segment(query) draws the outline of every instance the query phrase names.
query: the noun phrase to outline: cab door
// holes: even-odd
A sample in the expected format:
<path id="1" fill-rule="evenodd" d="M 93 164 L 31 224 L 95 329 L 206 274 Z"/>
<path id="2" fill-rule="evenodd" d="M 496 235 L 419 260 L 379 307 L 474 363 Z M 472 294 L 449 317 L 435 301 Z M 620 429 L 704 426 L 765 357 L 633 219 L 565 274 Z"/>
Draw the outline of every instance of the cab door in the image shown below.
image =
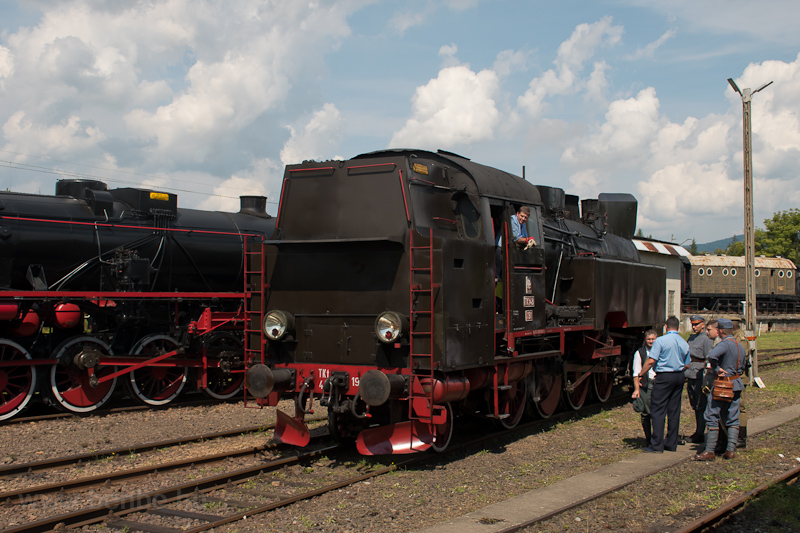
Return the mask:
<path id="1" fill-rule="evenodd" d="M 544 328 L 546 316 L 544 252 L 541 213 L 540 206 L 528 205 L 531 212 L 526 224 L 528 236 L 533 238 L 536 243 L 529 246 L 521 246 L 513 241 L 511 226 L 511 216 L 515 215 L 519 205 L 509 204 L 506 211 L 505 236 L 505 248 L 509 262 L 505 269 L 509 277 L 506 295 L 505 311 L 509 314 L 507 318 L 512 332 Z"/>

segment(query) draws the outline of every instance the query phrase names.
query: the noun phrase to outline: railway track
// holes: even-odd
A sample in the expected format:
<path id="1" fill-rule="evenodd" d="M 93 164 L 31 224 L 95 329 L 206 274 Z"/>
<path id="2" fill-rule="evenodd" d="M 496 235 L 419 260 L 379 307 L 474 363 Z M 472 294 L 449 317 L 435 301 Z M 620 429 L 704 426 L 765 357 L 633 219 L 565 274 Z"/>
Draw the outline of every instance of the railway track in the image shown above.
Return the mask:
<path id="1" fill-rule="evenodd" d="M 117 407 L 107 408 L 103 408 L 84 414 L 79 414 L 72 412 L 52 412 L 52 408 L 43 405 L 31 406 L 30 411 L 43 411 L 27 416 L 19 416 L 0 421 L 0 426 L 70 418 L 78 416 L 84 417 L 95 416 L 105 416 L 110 414 L 119 413 L 149 411 L 166 408 L 191 407 L 217 405 L 223 403 L 237 403 L 243 400 L 238 396 L 234 399 L 223 400 L 211 399 L 177 400 L 161 407 L 155 407 L 148 405 L 143 405 L 130 401 L 128 405 L 121 405 Z"/>
<path id="2" fill-rule="evenodd" d="M 773 478 L 768 482 L 763 484 L 756 488 L 746 492 L 739 497 L 731 501 L 719 508 L 689 524 L 675 533 L 698 533 L 705 530 L 713 530 L 713 528 L 723 523 L 735 513 L 744 507 L 749 503 L 760 497 L 763 493 L 772 487 L 782 484 L 789 485 L 796 483 L 800 475 L 800 466 Z"/>
<path id="3" fill-rule="evenodd" d="M 378 464 L 365 473 L 360 471 L 342 476 L 336 481 L 323 486 L 310 482 L 298 481 L 298 471 L 287 474 L 286 469 L 341 450 L 338 446 L 327 446 L 317 437 L 311 446 L 321 446 L 317 450 L 295 456 L 264 461 L 260 456 L 277 448 L 275 444 L 161 464 L 12 491 L 0 494 L 0 499 L 8 506 L 47 505 L 62 503 L 76 495 L 93 488 L 92 502 L 110 491 L 122 491 L 125 485 L 141 479 L 151 480 L 155 476 L 178 471 L 187 472 L 199 465 L 222 465 L 226 471 L 220 474 L 159 488 L 145 493 L 134 492 L 120 498 L 105 497 L 101 505 L 92 505 L 36 520 L 23 526 L 12 526 L 2 532 L 31 531 L 47 531 L 56 527 L 76 527 L 103 522 L 106 526 L 119 529 L 153 531 L 159 533 L 182 530 L 201 531 L 303 500 L 401 468 L 407 468 L 415 464 L 440 459 L 437 454 L 420 454 L 387 467 Z M 628 394 L 621 394 L 602 404 L 589 405 L 578 412 L 564 412 L 547 419 L 521 424 L 514 429 L 483 434 L 479 437 L 448 448 L 447 452 L 456 452 L 511 433 L 536 431 L 570 419 L 595 413 L 608 406 L 628 402 Z M 0 468 L 0 476 L 74 464 L 78 456 Z M 258 464 L 230 470 L 226 462 L 247 456 L 257 460 Z M 161 447 L 166 443 L 160 442 L 136 448 L 141 450 Z M 225 515 L 209 512 L 210 508 L 228 511 Z M 217 438 L 242 432 L 238 431 L 214 435 Z M 142 525 L 155 520 L 160 524 L 155 527 Z M 274 485 L 277 478 L 282 490 L 276 490 Z M 292 489 L 310 485 L 297 493 Z M 115 450 L 106 450 L 106 456 L 112 455 Z"/>

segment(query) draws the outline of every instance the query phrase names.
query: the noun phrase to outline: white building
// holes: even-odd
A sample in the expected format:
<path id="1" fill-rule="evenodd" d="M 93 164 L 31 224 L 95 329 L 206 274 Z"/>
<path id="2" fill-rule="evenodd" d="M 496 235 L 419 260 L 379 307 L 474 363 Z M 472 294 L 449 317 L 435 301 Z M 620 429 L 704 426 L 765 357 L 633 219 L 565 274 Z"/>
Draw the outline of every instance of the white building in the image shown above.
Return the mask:
<path id="1" fill-rule="evenodd" d="M 639 253 L 642 263 L 662 266 L 666 268 L 666 296 L 665 300 L 666 306 L 666 317 L 675 316 L 680 319 L 681 313 L 681 286 L 684 268 L 681 256 L 688 259 L 692 255 L 681 246 L 652 240 L 632 239 Z"/>

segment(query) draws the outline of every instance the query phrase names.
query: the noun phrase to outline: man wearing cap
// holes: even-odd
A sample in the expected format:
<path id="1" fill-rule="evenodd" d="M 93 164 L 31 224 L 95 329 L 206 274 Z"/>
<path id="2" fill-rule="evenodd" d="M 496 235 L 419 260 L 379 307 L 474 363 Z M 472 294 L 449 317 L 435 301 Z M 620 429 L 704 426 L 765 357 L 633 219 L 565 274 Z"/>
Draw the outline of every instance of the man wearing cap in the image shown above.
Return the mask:
<path id="1" fill-rule="evenodd" d="M 753 348 L 744 332 L 740 327 L 740 321 L 733 319 L 733 336 L 745 349 L 747 353 L 745 369 L 741 377 L 742 382 L 744 387 L 739 398 L 739 419 L 740 425 L 737 448 L 746 448 L 747 438 L 747 431 L 748 417 L 745 406 L 745 394 L 750 383 L 749 370 L 748 370 L 752 363 L 751 354 Z"/>
<path id="2" fill-rule="evenodd" d="M 710 371 L 719 379 L 733 382 L 733 390 L 734 396 L 731 401 L 718 400 L 713 398 L 713 389 L 709 396 L 705 412 L 705 418 L 707 429 L 705 451 L 694 456 L 695 461 L 710 461 L 715 459 L 715 448 L 719 437 L 720 423 L 724 422 L 727 429 L 727 445 L 726 450 L 723 454 L 723 459 L 732 459 L 737 455 L 735 451 L 739 433 L 739 404 L 741 392 L 743 388 L 741 376 L 744 370 L 747 352 L 742 345 L 736 341 L 732 335 L 733 325 L 731 320 L 722 318 L 717 321 L 720 342 L 709 354 Z"/>
<path id="3" fill-rule="evenodd" d="M 688 343 L 678 333 L 680 322 L 676 317 L 670 316 L 665 323 L 666 334 L 655 340 L 649 354 L 647 362 L 637 376 L 642 379 L 654 365 L 656 376 L 651 398 L 652 435 L 650 445 L 642 451 L 649 453 L 663 453 L 663 449 L 676 452 L 678 443 L 682 392 L 685 380 L 684 373 L 690 362 Z M 664 424 L 668 418 L 668 428 L 666 439 L 664 435 Z"/>
<path id="4" fill-rule="evenodd" d="M 695 413 L 696 428 L 694 433 L 689 439 L 694 443 L 704 442 L 705 424 L 704 414 L 706 406 L 707 397 L 702 391 L 706 363 L 709 354 L 714 345 L 713 340 L 709 338 L 705 330 L 705 319 L 699 315 L 691 315 L 690 320 L 693 333 L 688 337 L 687 342 L 689 346 L 691 362 L 685 373 L 687 380 L 687 391 L 690 404 Z"/>

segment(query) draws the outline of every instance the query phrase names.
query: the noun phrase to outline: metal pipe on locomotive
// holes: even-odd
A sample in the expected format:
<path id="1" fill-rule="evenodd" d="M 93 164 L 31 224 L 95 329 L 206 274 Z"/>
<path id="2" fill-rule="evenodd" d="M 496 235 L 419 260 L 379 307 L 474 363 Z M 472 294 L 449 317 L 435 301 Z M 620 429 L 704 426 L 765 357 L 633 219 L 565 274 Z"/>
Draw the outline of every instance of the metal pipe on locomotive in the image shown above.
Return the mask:
<path id="1" fill-rule="evenodd" d="M 131 394 L 142 403 L 157 406 L 171 402 L 194 377 L 197 387 L 213 398 L 226 399 L 240 393 L 243 376 L 242 342 L 244 281 L 243 274 L 245 240 L 259 240 L 273 232 L 275 219 L 266 213 L 266 197 L 242 197 L 239 213 L 211 212 L 178 208 L 176 194 L 136 188 L 107 189 L 106 183 L 93 180 L 60 180 L 54 196 L 6 192 L 0 193 L 0 421 L 22 413 L 38 393 L 59 409 L 80 413 L 93 411 L 108 401 L 114 393 L 118 378 L 125 381 Z"/>
<path id="2" fill-rule="evenodd" d="M 328 408 L 328 427 L 336 439 L 354 438 L 361 454 L 412 453 L 430 448 L 444 450 L 451 439 L 455 414 L 479 414 L 507 428 L 515 427 L 527 409 L 547 418 L 557 410 L 560 398 L 567 409 L 581 408 L 591 387 L 599 401 L 607 401 L 647 328 L 663 324 L 665 312 L 665 268 L 641 263 L 631 239 L 635 230 L 636 201 L 631 195 L 605 195 L 583 203 L 583 217 L 578 217 L 578 199 L 558 189 L 533 185 L 516 176 L 443 151 L 389 150 L 361 155 L 349 161 L 308 162 L 286 168 L 274 236 L 247 253 L 249 292 L 246 298 L 246 400 L 255 396 L 257 405 L 275 405 L 286 394 L 295 400 L 294 413 L 277 412 L 276 439 L 303 447 L 310 439 L 304 420 L 316 401 Z M 512 242 L 510 218 L 522 204 L 531 208 L 526 231 L 536 241 L 523 248 Z"/>

